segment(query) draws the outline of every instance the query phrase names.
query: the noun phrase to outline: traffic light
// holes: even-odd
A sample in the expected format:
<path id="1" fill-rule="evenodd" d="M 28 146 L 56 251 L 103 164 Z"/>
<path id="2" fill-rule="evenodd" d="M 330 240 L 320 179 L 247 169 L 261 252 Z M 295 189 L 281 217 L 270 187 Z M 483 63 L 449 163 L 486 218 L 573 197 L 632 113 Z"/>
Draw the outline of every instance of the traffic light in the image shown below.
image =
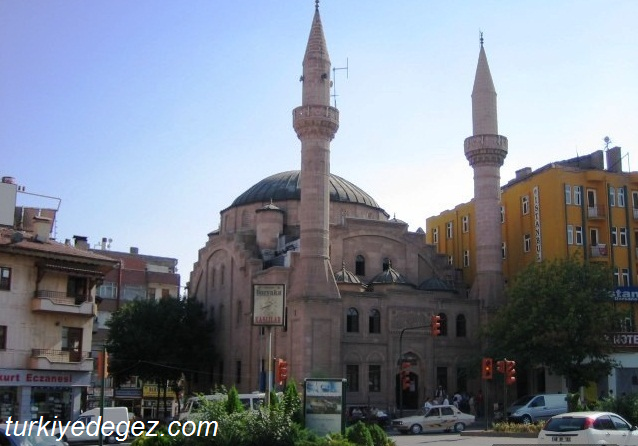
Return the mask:
<path id="1" fill-rule="evenodd" d="M 109 361 L 108 354 L 105 350 L 98 353 L 97 360 L 97 373 L 98 379 L 102 379 L 109 376 L 108 371 Z"/>
<path id="2" fill-rule="evenodd" d="M 410 377 L 410 363 L 408 362 L 402 362 L 401 367 L 401 374 L 400 372 L 401 383 L 403 390 L 408 390 L 410 387 L 411 382 Z"/>
<path id="3" fill-rule="evenodd" d="M 499 360 L 501 361 L 497 361 L 497 371 L 500 373 L 505 374 L 505 361 L 503 360 Z"/>
<path id="4" fill-rule="evenodd" d="M 279 359 L 277 364 L 276 377 L 276 381 L 282 386 L 283 382 L 287 380 L 288 374 L 288 366 L 287 361 L 280 359 Z"/>
<path id="5" fill-rule="evenodd" d="M 516 380 L 516 374 L 515 365 L 516 365 L 515 361 L 513 361 L 505 360 L 505 381 L 507 385 L 510 385 L 515 384 Z"/>
<path id="6" fill-rule="evenodd" d="M 491 380 L 493 377 L 493 360 L 494 359 L 486 357 L 482 359 L 482 379 L 487 380 Z"/>
<path id="7" fill-rule="evenodd" d="M 431 334 L 434 338 L 435 337 L 439 336 L 441 333 L 441 316 L 439 315 L 433 315 L 431 318 Z"/>

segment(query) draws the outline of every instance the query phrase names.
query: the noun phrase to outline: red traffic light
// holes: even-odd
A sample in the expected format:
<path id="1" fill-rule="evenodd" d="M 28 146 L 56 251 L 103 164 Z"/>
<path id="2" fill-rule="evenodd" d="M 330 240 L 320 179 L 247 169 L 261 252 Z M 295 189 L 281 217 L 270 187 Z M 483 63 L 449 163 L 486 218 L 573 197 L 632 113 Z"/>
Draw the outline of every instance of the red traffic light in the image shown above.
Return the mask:
<path id="1" fill-rule="evenodd" d="M 487 358 L 487 357 L 482 359 L 482 379 L 487 380 L 491 380 L 493 377 L 493 359 L 491 358 Z"/>
<path id="2" fill-rule="evenodd" d="M 431 335 L 434 337 L 439 336 L 441 333 L 441 316 L 439 315 L 433 315 L 431 318 Z"/>
<path id="3" fill-rule="evenodd" d="M 516 374 L 515 365 L 516 365 L 515 361 L 513 361 L 505 360 L 505 381 L 507 385 L 511 385 L 515 383 L 516 381 Z"/>

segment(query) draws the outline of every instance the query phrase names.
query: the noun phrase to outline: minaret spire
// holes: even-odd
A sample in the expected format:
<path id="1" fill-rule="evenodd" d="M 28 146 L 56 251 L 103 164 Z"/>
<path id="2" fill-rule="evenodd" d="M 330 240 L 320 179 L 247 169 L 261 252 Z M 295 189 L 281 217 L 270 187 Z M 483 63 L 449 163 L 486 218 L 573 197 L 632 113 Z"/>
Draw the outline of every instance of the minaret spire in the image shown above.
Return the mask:
<path id="1" fill-rule="evenodd" d="M 471 292 L 471 297 L 481 300 L 484 306 L 489 310 L 503 303 L 503 285 L 502 268 L 500 210 L 500 170 L 508 151 L 508 143 L 507 138 L 498 134 L 496 94 L 483 43 L 483 33 L 480 37 L 480 50 L 472 94 L 472 107 L 473 135 L 465 140 L 464 147 L 466 157 L 474 171 L 474 200 L 476 233 L 480 235 L 476 239 L 476 276 Z"/>

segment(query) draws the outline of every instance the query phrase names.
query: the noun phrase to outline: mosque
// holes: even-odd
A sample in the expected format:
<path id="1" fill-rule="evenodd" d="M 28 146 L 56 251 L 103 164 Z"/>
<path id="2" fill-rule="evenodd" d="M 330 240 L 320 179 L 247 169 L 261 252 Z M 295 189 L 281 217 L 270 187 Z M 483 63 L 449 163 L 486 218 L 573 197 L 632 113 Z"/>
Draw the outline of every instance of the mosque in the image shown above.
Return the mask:
<path id="1" fill-rule="evenodd" d="M 287 364 L 287 378 L 300 382 L 305 378 L 346 378 L 348 404 L 368 404 L 392 410 L 398 408 L 415 409 L 440 386 L 449 392 L 480 389 L 479 367 L 481 354 L 479 327 L 483 319 L 502 299 L 499 211 L 500 168 L 507 153 L 507 138 L 498 135 L 496 121 L 496 96 L 482 41 L 472 98 L 474 133 L 465 141 L 465 154 L 475 172 L 476 225 L 483 239 L 477 246 L 477 264 L 481 265 L 472 289 L 466 289 L 461 274 L 433 244 L 426 244 L 424 231 L 409 232 L 407 223 L 391 217 L 371 196 L 351 182 L 330 172 L 330 144 L 339 127 L 339 110 L 330 105 L 331 66 L 317 1 L 303 62 L 301 105 L 293 110 L 293 128 L 301 142 L 301 170 L 276 173 L 248 188 L 220 213 L 220 227 L 208 234 L 206 245 L 200 249 L 189 283 L 189 294 L 203 303 L 216 324 L 214 345 L 219 361 L 209 370 L 202 371 L 193 382 L 193 390 L 206 392 L 216 385 L 236 386 L 241 393 L 263 389 L 268 370 L 283 359 Z M 285 297 L 257 304 L 255 292 L 273 285 L 285 291 Z M 433 314 L 441 317 L 440 335 L 434 336 L 430 327 Z M 264 320 L 273 321 L 274 327 L 260 324 Z M 402 369 L 410 380 L 401 379 Z M 269 345 L 272 363 L 268 364 Z"/>

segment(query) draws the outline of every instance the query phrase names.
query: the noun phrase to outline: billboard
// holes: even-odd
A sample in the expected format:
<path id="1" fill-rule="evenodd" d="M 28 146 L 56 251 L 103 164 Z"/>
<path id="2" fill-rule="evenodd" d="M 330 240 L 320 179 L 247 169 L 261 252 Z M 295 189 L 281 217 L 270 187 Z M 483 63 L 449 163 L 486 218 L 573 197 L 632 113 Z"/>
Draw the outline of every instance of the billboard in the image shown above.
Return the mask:
<path id="1" fill-rule="evenodd" d="M 305 427 L 320 435 L 338 432 L 345 434 L 346 384 L 346 380 L 342 378 L 334 379 L 305 379 L 304 384 L 304 419 Z"/>
<path id="2" fill-rule="evenodd" d="M 285 320 L 284 316 L 285 312 L 285 285 L 281 284 L 253 284 L 253 325 L 264 326 L 283 326 Z"/>

